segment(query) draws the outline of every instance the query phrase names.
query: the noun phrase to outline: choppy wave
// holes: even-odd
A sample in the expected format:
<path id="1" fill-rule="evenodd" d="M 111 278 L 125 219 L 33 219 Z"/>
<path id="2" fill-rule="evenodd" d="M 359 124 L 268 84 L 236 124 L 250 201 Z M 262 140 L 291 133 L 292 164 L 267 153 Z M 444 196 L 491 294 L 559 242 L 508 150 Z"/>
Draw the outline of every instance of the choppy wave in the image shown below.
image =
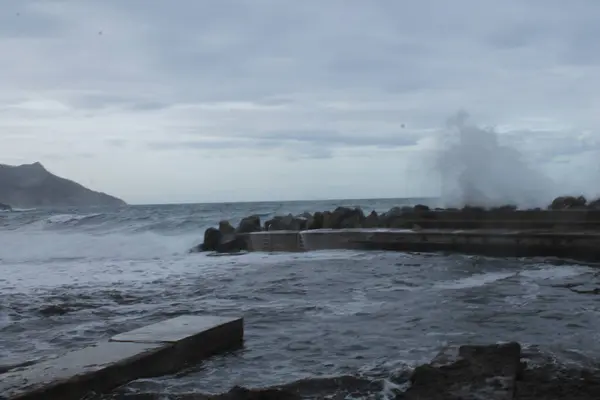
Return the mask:
<path id="1" fill-rule="evenodd" d="M 418 199 L 384 199 L 382 200 L 363 200 L 308 202 L 266 203 L 193 204 L 187 205 L 134 206 L 117 209 L 39 209 L 19 210 L 22 212 L 6 212 L 0 215 L 0 230 L 58 230 L 67 231 L 72 230 L 99 233 L 137 233 L 149 231 L 165 234 L 175 234 L 196 231 L 205 227 L 217 224 L 222 218 L 236 223 L 243 217 L 254 214 L 266 219 L 276 214 L 299 214 L 306 211 L 313 212 L 333 209 L 339 205 L 360 206 L 367 210 L 385 211 L 394 206 L 426 202 Z"/>

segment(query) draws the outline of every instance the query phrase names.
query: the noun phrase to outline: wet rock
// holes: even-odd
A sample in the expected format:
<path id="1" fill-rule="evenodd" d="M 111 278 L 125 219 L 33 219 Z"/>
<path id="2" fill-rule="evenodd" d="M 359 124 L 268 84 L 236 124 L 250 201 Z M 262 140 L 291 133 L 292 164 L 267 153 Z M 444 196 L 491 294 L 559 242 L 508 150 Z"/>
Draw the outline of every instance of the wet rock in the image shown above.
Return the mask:
<path id="1" fill-rule="evenodd" d="M 418 204 L 414 206 L 413 209 L 415 212 L 430 211 L 430 207 L 426 205 Z"/>
<path id="2" fill-rule="evenodd" d="M 10 205 L 2 203 L 0 203 L 0 210 L 5 211 L 12 211 L 12 207 Z"/>
<path id="3" fill-rule="evenodd" d="M 251 215 L 253 216 L 246 217 L 241 220 L 236 230 L 236 233 L 245 233 L 258 232 L 262 231 L 261 224 L 260 216 L 256 215 Z"/>
<path id="4" fill-rule="evenodd" d="M 312 217 L 312 219 L 308 224 L 308 225 L 307 229 L 312 230 L 317 229 L 321 229 L 323 228 L 324 218 L 324 213 L 322 212 L 315 212 Z"/>
<path id="5" fill-rule="evenodd" d="M 204 236 L 204 240 L 202 244 L 198 246 L 198 251 L 216 251 L 218 247 L 221 243 L 223 234 L 217 228 L 210 227 L 205 230 Z"/>
<path id="6" fill-rule="evenodd" d="M 600 198 L 594 200 L 589 202 L 587 206 L 588 209 L 596 210 L 600 210 Z"/>
<path id="7" fill-rule="evenodd" d="M 561 196 L 554 199 L 548 208 L 551 210 L 561 210 L 570 209 L 585 208 L 587 201 L 585 197 L 581 196 L 577 197 L 571 196 Z"/>
<path id="8" fill-rule="evenodd" d="M 411 377 L 411 386 L 406 392 L 403 398 L 407 400 L 468 400 L 472 399 L 503 400 L 513 399 L 516 380 L 521 368 L 520 358 L 521 348 L 519 344 L 514 342 L 500 345 L 476 346 L 460 346 L 455 357 L 451 357 L 446 354 L 436 357 L 432 363 L 420 366 L 415 369 Z"/>
<path id="9" fill-rule="evenodd" d="M 467 213 L 483 213 L 486 211 L 484 207 L 468 205 L 465 205 L 461 210 L 462 212 Z"/>
<path id="10" fill-rule="evenodd" d="M 291 214 L 285 216 L 277 216 L 268 221 L 265 222 L 265 230 L 270 231 L 279 231 L 284 230 L 299 231 L 307 229 L 307 219 L 304 217 L 295 217 Z"/>
<path id="11" fill-rule="evenodd" d="M 248 245 L 246 240 L 244 236 L 235 234 L 228 239 L 229 240 L 224 240 L 219 244 L 215 250 L 219 253 L 236 253 L 248 250 Z"/>
<path id="12" fill-rule="evenodd" d="M 235 386 L 227 393 L 211 397 L 212 400 L 300 400 L 301 398 L 299 395 L 290 391 L 277 388 L 257 389 L 248 389 L 243 387 Z"/>
<path id="13" fill-rule="evenodd" d="M 375 228 L 380 227 L 380 218 L 376 211 L 372 211 L 365 219 L 363 225 L 364 228 Z"/>
<path id="14" fill-rule="evenodd" d="M 224 236 L 231 235 L 235 234 L 236 231 L 229 221 L 225 220 L 223 220 L 219 222 L 219 230 Z"/>
<path id="15" fill-rule="evenodd" d="M 328 222 L 323 224 L 325 228 L 336 229 L 344 229 L 361 228 L 365 218 L 363 211 L 359 208 L 337 207 L 331 214 L 327 221 Z"/>
<path id="16" fill-rule="evenodd" d="M 544 366 L 525 369 L 516 384 L 514 400 L 595 400 L 600 399 L 600 372 L 587 370 L 558 370 L 549 364 Z"/>
<path id="17" fill-rule="evenodd" d="M 508 212 L 513 212 L 517 210 L 517 206 L 513 205 L 501 205 L 503 206 L 494 207 L 490 209 L 490 212 L 501 212 L 499 213 Z"/>
<path id="18" fill-rule="evenodd" d="M 384 213 L 380 217 L 380 223 L 381 227 L 392 228 L 406 228 L 405 215 L 408 213 L 412 212 L 412 208 L 401 208 L 396 206 Z"/>

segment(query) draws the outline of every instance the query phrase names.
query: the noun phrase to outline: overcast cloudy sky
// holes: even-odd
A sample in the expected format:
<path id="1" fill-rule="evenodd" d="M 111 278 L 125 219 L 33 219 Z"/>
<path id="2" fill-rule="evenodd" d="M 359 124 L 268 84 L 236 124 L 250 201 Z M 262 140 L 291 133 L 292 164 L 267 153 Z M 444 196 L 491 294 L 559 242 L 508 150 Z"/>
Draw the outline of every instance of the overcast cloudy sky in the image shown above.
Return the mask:
<path id="1" fill-rule="evenodd" d="M 436 133 L 458 109 L 467 109 L 476 124 L 497 127 L 501 141 L 517 147 L 531 163 L 569 190 L 600 191 L 600 0 L 412 0 L 176 0 L 28 1 L 4 1 L 0 13 L 0 161 L 9 165 L 41 161 L 50 171 L 136 203 L 385 197 L 438 195 L 441 182 L 431 165 Z"/>

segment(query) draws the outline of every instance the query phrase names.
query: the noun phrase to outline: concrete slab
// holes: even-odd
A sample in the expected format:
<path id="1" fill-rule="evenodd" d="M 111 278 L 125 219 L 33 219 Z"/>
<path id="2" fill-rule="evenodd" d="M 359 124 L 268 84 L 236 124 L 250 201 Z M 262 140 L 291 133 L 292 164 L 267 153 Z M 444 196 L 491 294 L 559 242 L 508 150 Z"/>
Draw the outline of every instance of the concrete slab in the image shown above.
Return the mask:
<path id="1" fill-rule="evenodd" d="M 82 349 L 69 352 L 60 357 L 42 362 L 26 368 L 2 374 L 0 381 L 0 399 L 19 400 L 78 400 L 90 393 L 104 393 L 133 380 L 174 373 L 192 364 L 219 353 L 241 347 L 243 343 L 243 319 L 208 316 L 181 316 L 116 336 L 110 340 Z"/>
<path id="2" fill-rule="evenodd" d="M 157 343 L 175 343 L 199 334 L 202 334 L 214 329 L 235 328 L 243 328 L 242 319 L 216 316 L 202 316 L 185 315 L 143 327 L 124 333 L 113 336 L 110 340 L 118 342 Z"/>

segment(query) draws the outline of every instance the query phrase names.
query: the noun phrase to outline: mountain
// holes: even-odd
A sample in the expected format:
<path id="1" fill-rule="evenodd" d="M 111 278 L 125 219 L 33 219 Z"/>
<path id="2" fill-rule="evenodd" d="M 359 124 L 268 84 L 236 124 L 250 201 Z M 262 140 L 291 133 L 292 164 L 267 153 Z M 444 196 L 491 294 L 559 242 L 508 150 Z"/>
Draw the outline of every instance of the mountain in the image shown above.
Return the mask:
<path id="1" fill-rule="evenodd" d="M 0 202 L 16 207 L 63 206 L 122 206 L 127 204 L 122 200 L 104 193 L 91 190 L 73 181 L 55 175 L 46 170 L 41 163 L 37 163 L 14 166 L 0 164 Z"/>

